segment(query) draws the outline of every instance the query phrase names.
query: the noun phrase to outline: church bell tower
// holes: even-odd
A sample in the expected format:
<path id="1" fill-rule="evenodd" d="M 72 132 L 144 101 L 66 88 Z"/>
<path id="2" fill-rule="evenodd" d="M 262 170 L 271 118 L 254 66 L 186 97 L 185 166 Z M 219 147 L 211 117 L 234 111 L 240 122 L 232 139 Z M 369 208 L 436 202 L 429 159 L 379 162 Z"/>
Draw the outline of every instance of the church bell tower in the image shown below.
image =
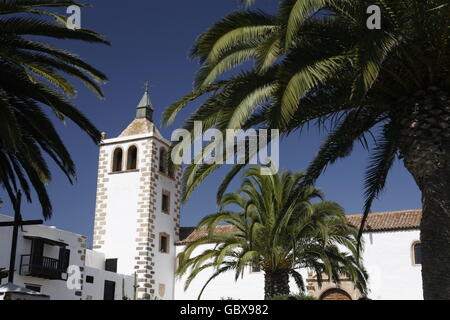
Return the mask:
<path id="1" fill-rule="evenodd" d="M 170 144 L 161 134 L 153 122 L 153 109 L 147 85 L 145 92 L 136 109 L 136 117 L 125 130 L 116 138 L 104 139 L 100 145 L 95 216 L 93 249 L 105 254 L 106 259 L 117 259 L 117 272 L 135 276 L 137 285 L 136 294 L 137 299 L 173 299 L 174 291 L 174 277 L 176 256 L 175 243 L 179 239 L 181 169 L 170 172 L 167 163 L 168 152 Z"/>

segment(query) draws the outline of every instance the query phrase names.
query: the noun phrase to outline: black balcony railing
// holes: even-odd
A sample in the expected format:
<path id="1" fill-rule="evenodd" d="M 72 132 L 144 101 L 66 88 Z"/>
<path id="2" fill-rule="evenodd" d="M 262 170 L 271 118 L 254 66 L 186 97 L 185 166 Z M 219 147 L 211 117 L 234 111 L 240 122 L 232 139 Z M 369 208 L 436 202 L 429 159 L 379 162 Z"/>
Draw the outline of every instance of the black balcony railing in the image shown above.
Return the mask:
<path id="1" fill-rule="evenodd" d="M 31 276 L 54 280 L 57 279 L 62 279 L 62 274 L 67 271 L 62 269 L 60 262 L 58 259 L 51 258 L 43 256 L 37 257 L 32 257 L 32 255 L 21 255 L 20 274 L 26 276 Z"/>

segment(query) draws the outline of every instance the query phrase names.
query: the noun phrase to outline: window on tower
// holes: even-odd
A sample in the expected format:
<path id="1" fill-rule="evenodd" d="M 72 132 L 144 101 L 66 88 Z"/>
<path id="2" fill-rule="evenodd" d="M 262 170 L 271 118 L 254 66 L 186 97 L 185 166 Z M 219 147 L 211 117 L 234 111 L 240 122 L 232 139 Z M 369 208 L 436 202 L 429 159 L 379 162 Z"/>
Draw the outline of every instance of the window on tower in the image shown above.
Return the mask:
<path id="1" fill-rule="evenodd" d="M 123 156 L 123 152 L 121 148 L 117 148 L 114 150 L 113 157 L 113 162 L 112 171 L 114 172 L 118 172 L 122 171 L 122 164 Z"/>
<path id="2" fill-rule="evenodd" d="M 175 175 L 175 169 L 173 165 L 171 166 L 169 166 L 168 171 L 168 176 L 173 179 Z"/>
<path id="3" fill-rule="evenodd" d="M 160 246 L 159 251 L 162 253 L 169 253 L 169 240 L 170 236 L 168 234 L 164 233 L 160 233 Z"/>
<path id="4" fill-rule="evenodd" d="M 163 191 L 162 197 L 161 210 L 164 214 L 165 213 L 169 214 L 170 212 L 170 193 L 166 191 Z"/>
<path id="5" fill-rule="evenodd" d="M 127 158 L 127 170 L 133 170 L 137 169 L 137 148 L 136 146 L 132 146 L 128 149 Z"/>
<path id="6" fill-rule="evenodd" d="M 167 151 L 163 148 L 160 149 L 159 158 L 159 171 L 163 173 L 167 173 Z"/>

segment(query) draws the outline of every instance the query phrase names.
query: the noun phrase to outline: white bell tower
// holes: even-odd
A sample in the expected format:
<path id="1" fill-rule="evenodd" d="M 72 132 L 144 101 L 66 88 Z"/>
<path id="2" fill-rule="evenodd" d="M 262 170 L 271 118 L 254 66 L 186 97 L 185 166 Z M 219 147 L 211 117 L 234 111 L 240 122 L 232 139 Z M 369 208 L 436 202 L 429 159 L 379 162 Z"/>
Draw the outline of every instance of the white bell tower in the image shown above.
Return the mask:
<path id="1" fill-rule="evenodd" d="M 145 93 L 137 107 L 135 120 L 116 138 L 102 140 L 100 147 L 95 218 L 93 249 L 104 253 L 107 259 L 117 259 L 117 272 L 136 276 L 137 282 L 136 295 L 137 299 L 173 299 L 174 289 L 174 275 L 176 264 L 175 242 L 179 239 L 181 169 L 172 174 L 168 171 L 167 159 L 170 142 L 164 139 L 152 121 L 153 109 L 147 86 Z"/>

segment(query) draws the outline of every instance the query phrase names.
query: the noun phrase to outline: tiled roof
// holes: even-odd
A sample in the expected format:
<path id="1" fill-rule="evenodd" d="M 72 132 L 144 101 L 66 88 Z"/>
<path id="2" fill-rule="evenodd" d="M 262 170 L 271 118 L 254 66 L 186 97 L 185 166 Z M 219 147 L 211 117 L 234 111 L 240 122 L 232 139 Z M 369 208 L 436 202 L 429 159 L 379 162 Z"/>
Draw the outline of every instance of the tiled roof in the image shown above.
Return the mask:
<path id="1" fill-rule="evenodd" d="M 203 227 L 196 229 L 197 228 L 187 227 L 181 227 L 180 229 L 180 239 L 181 239 L 177 244 L 181 245 L 184 244 L 192 242 L 201 238 L 207 236 L 208 230 L 207 232 L 207 227 Z M 215 233 L 219 234 L 228 233 L 226 232 L 231 232 L 236 229 L 234 228 L 236 227 L 228 225 L 222 226 L 221 225 L 216 227 L 215 232 Z M 192 232 L 183 239 L 181 235 L 186 234 L 186 230 L 189 230 L 187 229 L 193 230 Z"/>
<path id="2" fill-rule="evenodd" d="M 119 136 L 120 137 L 132 136 L 134 135 L 147 134 L 153 133 L 157 136 L 161 136 L 160 132 L 158 130 L 154 124 L 152 122 L 145 118 L 141 118 L 137 119 L 134 119 L 129 125 Z"/>
<path id="3" fill-rule="evenodd" d="M 365 231 L 371 231 L 373 232 L 419 229 L 422 214 L 422 210 L 405 210 L 403 211 L 398 211 L 375 213 L 370 214 L 365 227 Z M 182 245 L 199 239 L 207 235 L 207 228 L 203 227 L 196 229 L 192 227 L 182 227 L 180 231 L 181 239 L 177 244 Z M 348 215 L 347 218 L 350 224 L 354 225 L 355 227 L 359 227 L 361 222 L 362 217 L 361 213 L 356 215 Z M 224 233 L 234 231 L 234 226 L 216 226 L 216 233 Z"/>
<path id="4" fill-rule="evenodd" d="M 406 210 L 402 211 L 398 211 L 375 213 L 371 213 L 368 218 L 366 222 L 365 231 L 389 231 L 400 230 L 417 229 L 420 227 L 420 223 L 422 214 L 422 210 Z M 347 216 L 349 223 L 359 228 L 362 218 L 362 214 L 356 215 L 349 215 Z"/>

